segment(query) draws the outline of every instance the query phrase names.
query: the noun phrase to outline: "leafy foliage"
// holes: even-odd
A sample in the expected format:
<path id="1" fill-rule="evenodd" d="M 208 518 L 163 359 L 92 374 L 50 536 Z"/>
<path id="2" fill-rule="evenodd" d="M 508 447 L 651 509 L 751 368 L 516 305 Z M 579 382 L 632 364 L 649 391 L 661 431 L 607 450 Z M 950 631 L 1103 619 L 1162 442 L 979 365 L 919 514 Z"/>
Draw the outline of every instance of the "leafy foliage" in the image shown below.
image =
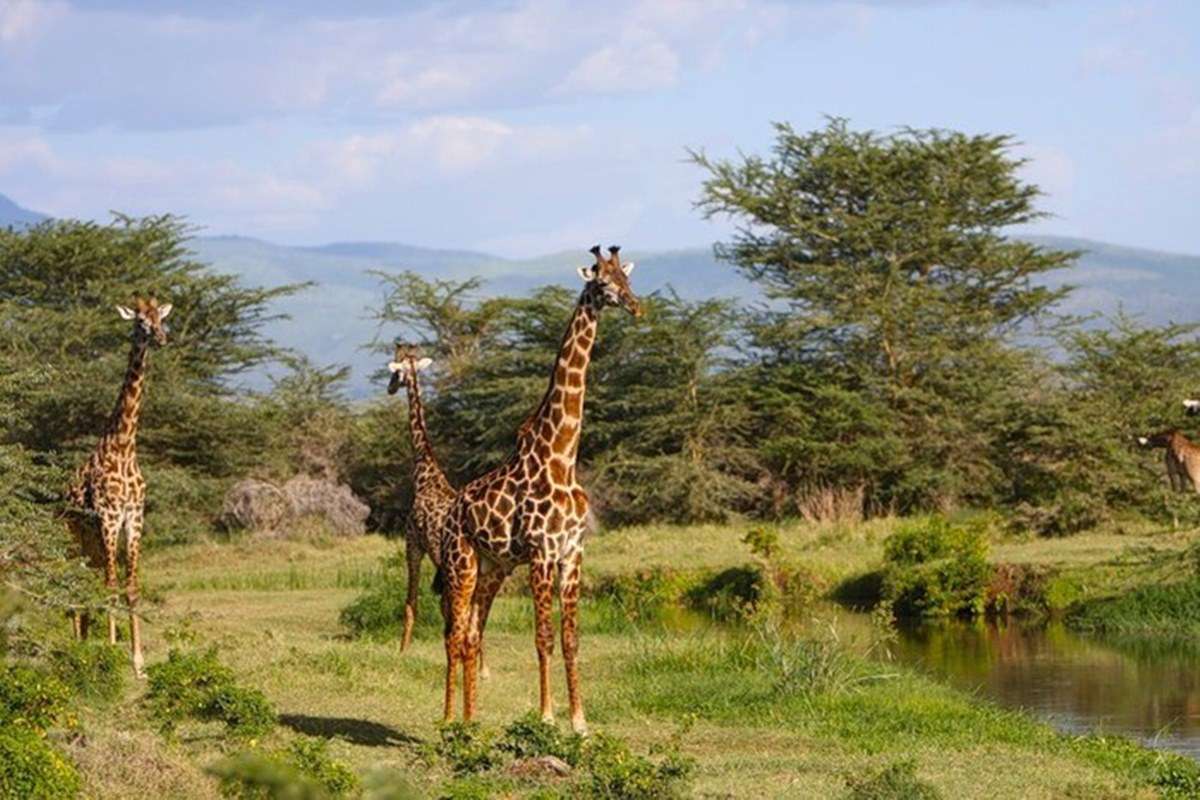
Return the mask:
<path id="1" fill-rule="evenodd" d="M 128 670 L 128 656 L 120 647 L 93 641 L 73 641 L 50 651 L 48 659 L 55 676 L 77 694 L 92 699 L 110 701 L 119 697 L 123 691 Z"/>
<path id="2" fill-rule="evenodd" d="M 37 731 L 22 725 L 0 725 L 0 798 L 7 800 L 56 800 L 77 797 L 81 782 L 75 767 L 52 747 Z"/>
<path id="3" fill-rule="evenodd" d="M 403 623 L 408 581 L 406 561 L 402 553 L 398 552 L 381 560 L 380 570 L 369 586 L 340 611 L 339 621 L 353 636 L 381 640 L 395 638 L 400 635 Z M 414 626 L 414 636 L 441 636 L 443 624 L 440 612 L 440 597 L 434 594 L 428 582 L 422 582 L 418 599 L 418 611 Z"/>
<path id="4" fill-rule="evenodd" d="M 955 523 L 943 517 L 936 516 L 902 525 L 884 544 L 884 600 L 889 603 L 898 617 L 980 616 L 984 611 L 991 569 L 987 560 L 986 528 L 978 522 Z"/>
<path id="5" fill-rule="evenodd" d="M 148 669 L 148 685 L 147 700 L 151 713 L 159 722 L 164 733 L 172 733 L 185 720 L 222 722 L 231 735 L 241 738 L 252 738 L 268 732 L 276 724 L 276 713 L 270 703 L 260 691 L 239 686 L 231 670 L 219 662 L 216 648 L 204 650 L 184 651 L 172 648 L 166 661 L 151 665 Z"/>

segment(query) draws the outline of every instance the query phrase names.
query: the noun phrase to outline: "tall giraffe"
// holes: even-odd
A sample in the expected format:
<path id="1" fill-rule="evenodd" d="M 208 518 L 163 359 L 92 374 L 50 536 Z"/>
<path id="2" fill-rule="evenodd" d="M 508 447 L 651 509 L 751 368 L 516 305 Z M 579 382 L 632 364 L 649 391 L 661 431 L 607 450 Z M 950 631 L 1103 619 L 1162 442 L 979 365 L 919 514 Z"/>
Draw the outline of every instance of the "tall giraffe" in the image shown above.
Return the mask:
<path id="1" fill-rule="evenodd" d="M 417 609 L 422 558 L 427 554 L 437 569 L 440 565 L 442 529 L 448 512 L 454 501 L 455 492 L 440 467 L 428 436 L 417 374 L 432 363 L 430 358 L 420 358 L 416 348 L 397 342 L 393 361 L 387 365 L 391 375 L 387 391 L 394 395 L 402 385 L 407 389 L 409 426 L 413 455 L 413 501 L 405 522 L 405 547 L 408 572 L 408 582 L 401 650 L 409 647 Z"/>
<path id="2" fill-rule="evenodd" d="M 138 677 L 144 677 L 140 624 L 137 613 L 138 595 L 138 562 L 143 524 L 146 485 L 137 463 L 136 438 L 144 395 L 147 355 L 150 344 L 165 345 L 167 338 L 163 322 L 172 309 L 171 303 L 160 304 L 154 299 L 136 298 L 133 308 L 118 305 L 117 310 L 122 319 L 133 322 L 131 351 L 123 385 L 112 413 L 91 456 L 76 472 L 67 490 L 68 523 L 81 549 L 95 568 L 103 568 L 107 590 L 115 594 L 117 587 L 117 563 L 122 531 L 125 535 L 126 559 L 126 600 L 130 615 L 133 668 Z M 81 638 L 86 638 L 89 619 L 85 613 L 75 615 L 75 632 Z M 116 644 L 116 620 L 110 607 L 108 614 L 108 636 L 110 644 Z"/>
<path id="3" fill-rule="evenodd" d="M 579 687 L 577 614 L 584 536 L 588 518 L 588 496 L 577 481 L 575 468 L 582 422 L 587 369 L 597 332 L 600 310 L 619 305 L 636 317 L 642 310 L 627 281 L 634 263 L 621 264 L 618 247 L 610 247 L 607 259 L 598 245 L 591 249 L 596 264 L 578 270 L 585 284 L 561 344 L 543 401 L 518 430 L 516 450 L 506 462 L 462 488 L 448 517 L 443 544 L 443 565 L 451 617 L 446 634 L 445 720 L 453 719 L 457 666 L 463 665 L 463 718 L 469 722 L 476 710 L 476 670 L 482 636 L 493 599 L 509 573 L 519 564 L 528 562 L 535 612 L 541 712 L 543 720 L 553 721 L 549 668 L 555 640 L 551 622 L 555 576 L 559 581 L 562 642 L 572 726 L 577 733 L 587 733 Z"/>

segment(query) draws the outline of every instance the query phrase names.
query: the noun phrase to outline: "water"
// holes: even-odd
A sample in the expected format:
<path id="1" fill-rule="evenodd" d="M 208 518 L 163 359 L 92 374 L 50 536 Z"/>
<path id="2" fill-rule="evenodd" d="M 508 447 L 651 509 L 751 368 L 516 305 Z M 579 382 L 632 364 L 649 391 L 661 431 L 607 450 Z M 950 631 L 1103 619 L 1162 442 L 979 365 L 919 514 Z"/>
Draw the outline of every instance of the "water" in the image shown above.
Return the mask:
<path id="1" fill-rule="evenodd" d="M 929 626 L 903 631 L 893 650 L 899 661 L 924 670 L 960 688 L 977 691 L 1003 705 L 1028 710 L 1066 732 L 1124 734 L 1148 744 L 1200 759 L 1200 654 L 1180 648 L 1143 651 L 1118 647 L 1074 634 L 1057 624 L 1041 627 L 980 625 Z"/>

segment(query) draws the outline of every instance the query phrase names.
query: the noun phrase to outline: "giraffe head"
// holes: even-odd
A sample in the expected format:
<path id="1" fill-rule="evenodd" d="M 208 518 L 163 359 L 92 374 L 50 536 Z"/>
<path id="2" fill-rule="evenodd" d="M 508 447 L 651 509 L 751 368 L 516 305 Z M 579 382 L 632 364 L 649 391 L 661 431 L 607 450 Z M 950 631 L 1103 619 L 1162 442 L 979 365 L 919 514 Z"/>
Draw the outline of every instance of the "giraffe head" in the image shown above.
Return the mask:
<path id="1" fill-rule="evenodd" d="M 173 306 L 169 303 L 159 304 L 157 300 L 153 298 L 148 299 L 136 297 L 132 307 L 117 305 L 117 310 L 122 319 L 129 321 L 134 321 L 133 332 L 134 339 L 141 342 L 152 341 L 158 345 L 165 345 L 167 341 L 167 330 L 163 322 L 171 311 Z"/>
<path id="2" fill-rule="evenodd" d="M 389 394 L 394 394 L 403 386 L 407 386 L 408 382 L 415 373 L 428 367 L 433 361 L 429 358 L 421 358 L 417 347 L 397 341 L 394 358 L 387 366 L 391 374 L 387 390 Z"/>
<path id="3" fill-rule="evenodd" d="M 638 298 L 634 295 L 627 278 L 634 268 L 634 262 L 621 263 L 618 246 L 608 247 L 609 256 L 605 258 L 602 253 L 601 246 L 597 244 L 590 251 L 595 258 L 595 264 L 579 268 L 579 273 L 585 282 L 593 301 L 601 308 L 608 306 L 620 306 L 635 317 L 641 316 L 642 312 Z"/>

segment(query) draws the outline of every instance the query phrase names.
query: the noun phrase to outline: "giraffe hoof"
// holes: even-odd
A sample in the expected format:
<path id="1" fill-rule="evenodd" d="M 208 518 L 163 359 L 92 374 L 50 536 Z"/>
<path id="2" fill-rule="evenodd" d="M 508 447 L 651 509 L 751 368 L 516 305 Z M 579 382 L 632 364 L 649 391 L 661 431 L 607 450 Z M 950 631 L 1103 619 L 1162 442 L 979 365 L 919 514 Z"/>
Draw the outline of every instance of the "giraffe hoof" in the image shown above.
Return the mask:
<path id="1" fill-rule="evenodd" d="M 485 666 L 481 666 L 479 672 L 479 676 L 481 680 L 489 680 L 491 676 L 490 669 Z"/>
<path id="2" fill-rule="evenodd" d="M 587 723 L 582 719 L 575 720 L 572 720 L 572 731 L 578 736 L 586 738 L 589 735 Z"/>

